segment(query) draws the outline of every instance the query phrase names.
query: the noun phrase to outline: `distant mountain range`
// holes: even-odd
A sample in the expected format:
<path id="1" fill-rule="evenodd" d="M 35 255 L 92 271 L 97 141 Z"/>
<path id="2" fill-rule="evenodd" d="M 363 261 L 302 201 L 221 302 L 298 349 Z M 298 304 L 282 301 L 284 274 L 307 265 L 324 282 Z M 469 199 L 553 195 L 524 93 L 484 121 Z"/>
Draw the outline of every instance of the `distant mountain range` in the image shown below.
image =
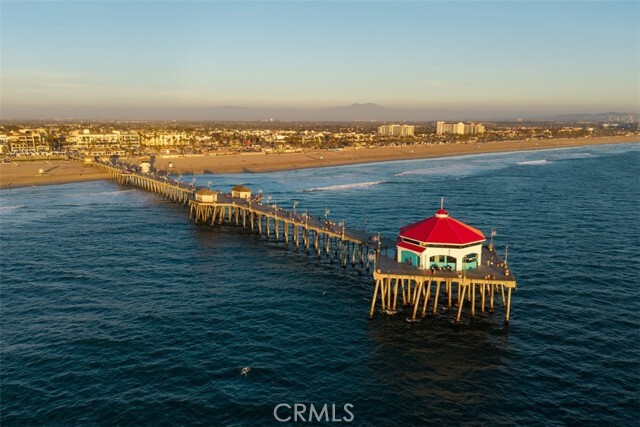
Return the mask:
<path id="1" fill-rule="evenodd" d="M 372 103 L 360 104 L 356 103 L 351 105 L 325 108 L 311 108 L 307 109 L 297 108 L 249 108 L 228 106 L 211 108 L 207 110 L 208 115 L 216 120 L 267 120 L 271 119 L 285 121 L 387 121 L 391 120 L 400 121 L 422 121 L 437 117 L 441 113 L 436 109 L 391 109 Z"/>
<path id="2" fill-rule="evenodd" d="M 449 109 L 435 108 L 387 108 L 374 103 L 355 104 L 325 108 L 284 108 L 225 106 L 209 107 L 73 107 L 69 106 L 55 107 L 21 107 L 3 108 L 3 119 L 65 119 L 88 120 L 162 120 L 195 121 L 334 121 L 344 122 L 363 121 L 387 122 L 391 121 L 422 122 L 439 120 L 450 121 L 456 120 L 469 121 L 511 121 L 520 118 L 528 121 L 607 122 L 636 121 L 640 120 L 640 114 L 636 113 L 562 114 L 557 115 L 523 114 L 514 111 L 507 113 L 497 108 L 472 109 L 468 108 Z"/>

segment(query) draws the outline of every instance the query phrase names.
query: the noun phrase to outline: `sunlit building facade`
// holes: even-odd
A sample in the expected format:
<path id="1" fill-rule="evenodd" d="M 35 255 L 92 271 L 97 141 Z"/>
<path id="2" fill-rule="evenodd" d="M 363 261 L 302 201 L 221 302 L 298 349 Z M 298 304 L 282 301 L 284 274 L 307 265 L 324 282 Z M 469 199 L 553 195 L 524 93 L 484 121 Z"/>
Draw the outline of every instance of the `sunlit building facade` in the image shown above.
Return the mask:
<path id="1" fill-rule="evenodd" d="M 484 125 L 480 124 L 459 122 L 455 123 L 446 123 L 443 121 L 437 121 L 436 124 L 436 134 L 440 135 L 445 134 L 458 134 L 463 135 L 476 134 L 480 134 L 484 133 L 485 129 Z"/>
<path id="2" fill-rule="evenodd" d="M 384 125 L 379 127 L 378 128 L 378 134 L 385 136 L 414 136 L 415 126 L 409 125 Z"/>

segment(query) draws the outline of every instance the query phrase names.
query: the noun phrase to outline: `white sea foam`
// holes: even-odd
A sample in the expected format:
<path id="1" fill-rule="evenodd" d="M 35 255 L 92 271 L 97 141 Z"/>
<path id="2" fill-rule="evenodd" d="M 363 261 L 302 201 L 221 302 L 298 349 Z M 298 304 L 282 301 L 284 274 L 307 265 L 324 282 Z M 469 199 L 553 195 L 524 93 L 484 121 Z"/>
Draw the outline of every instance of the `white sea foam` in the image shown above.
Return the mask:
<path id="1" fill-rule="evenodd" d="M 450 164 L 441 165 L 401 172 L 395 175 L 397 177 L 416 175 L 443 176 L 468 176 L 488 170 L 492 170 L 500 167 L 504 167 L 503 165 L 491 164 L 483 164 L 479 163 L 475 164 L 467 163 L 454 163 Z"/>
<path id="2" fill-rule="evenodd" d="M 530 161 L 526 161 L 518 162 L 515 164 L 520 165 L 542 165 L 552 163 L 548 160 L 532 160 Z"/>
<path id="3" fill-rule="evenodd" d="M 117 195 L 125 193 L 134 192 L 139 190 L 133 189 L 129 189 L 127 190 L 119 190 L 104 192 L 96 193 L 92 195 Z"/>
<path id="4" fill-rule="evenodd" d="M 367 182 L 336 185 L 323 187 L 319 187 L 303 190 L 304 192 L 323 191 L 339 191 L 369 187 L 383 183 L 383 181 L 371 181 Z"/>
<path id="5" fill-rule="evenodd" d="M 27 207 L 24 205 L 17 205 L 15 206 L 4 206 L 0 207 L 0 212 L 3 211 L 8 211 L 25 208 Z"/>

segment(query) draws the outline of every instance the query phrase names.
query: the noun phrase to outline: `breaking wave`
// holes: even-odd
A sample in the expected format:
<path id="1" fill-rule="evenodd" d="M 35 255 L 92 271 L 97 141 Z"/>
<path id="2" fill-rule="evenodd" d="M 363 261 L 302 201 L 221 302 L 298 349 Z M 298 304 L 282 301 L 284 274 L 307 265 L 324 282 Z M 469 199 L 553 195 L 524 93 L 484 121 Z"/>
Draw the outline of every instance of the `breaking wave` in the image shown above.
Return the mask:
<path id="1" fill-rule="evenodd" d="M 95 195 L 107 196 L 112 195 L 117 195 L 125 193 L 134 192 L 139 190 L 133 189 L 129 189 L 127 190 L 119 190 L 103 192 L 92 194 Z"/>
<path id="2" fill-rule="evenodd" d="M 15 206 L 4 206 L 0 207 L 0 212 L 7 211 L 9 211 L 19 209 L 26 208 L 26 205 L 17 205 Z"/>
<path id="3" fill-rule="evenodd" d="M 552 162 L 548 160 L 532 160 L 530 161 L 525 161 L 515 163 L 518 165 L 539 165 L 548 164 Z"/>
<path id="4" fill-rule="evenodd" d="M 371 181 L 367 182 L 347 184 L 335 185 L 323 187 L 319 187 L 308 189 L 303 190 L 303 192 L 326 191 L 339 191 L 369 187 L 383 183 L 383 181 Z"/>
<path id="5" fill-rule="evenodd" d="M 396 174 L 395 177 L 400 177 L 414 175 L 443 176 L 450 176 L 454 177 L 459 176 L 469 176 L 491 170 L 502 168 L 507 166 L 507 164 L 485 163 L 450 163 L 452 164 L 439 165 L 435 165 L 425 168 L 404 171 Z"/>

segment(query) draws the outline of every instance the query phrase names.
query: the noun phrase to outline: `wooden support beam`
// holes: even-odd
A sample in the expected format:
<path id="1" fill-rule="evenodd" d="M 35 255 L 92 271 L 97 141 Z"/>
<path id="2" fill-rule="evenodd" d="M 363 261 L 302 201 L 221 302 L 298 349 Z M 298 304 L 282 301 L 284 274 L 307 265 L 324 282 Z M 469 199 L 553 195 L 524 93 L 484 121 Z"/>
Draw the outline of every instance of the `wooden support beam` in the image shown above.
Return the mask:
<path id="1" fill-rule="evenodd" d="M 492 283 L 490 285 L 490 312 L 493 313 L 494 309 L 494 292 L 496 284 Z"/>
<path id="2" fill-rule="evenodd" d="M 422 313 L 422 317 L 425 317 L 427 312 L 430 295 L 431 287 L 431 281 L 429 278 L 426 282 L 427 284 L 426 293 L 423 306 Z"/>
<path id="3" fill-rule="evenodd" d="M 420 298 L 420 294 L 422 293 L 423 283 L 421 280 L 417 285 L 416 299 L 414 304 L 412 316 L 412 321 L 415 321 L 417 314 Z"/>
<path id="4" fill-rule="evenodd" d="M 433 314 L 436 315 L 437 313 L 437 307 L 439 296 L 439 294 L 441 283 L 440 281 L 436 279 L 435 282 L 435 292 L 434 301 Z"/>
<path id="5" fill-rule="evenodd" d="M 370 313 L 370 318 L 372 317 L 374 312 L 376 301 L 377 296 L 380 285 L 381 279 L 377 279 L 376 282 L 374 290 L 374 292 L 371 304 Z"/>
<path id="6" fill-rule="evenodd" d="M 381 301 L 381 306 L 382 310 L 386 310 L 386 293 L 387 285 L 390 280 L 388 277 L 382 279 L 381 286 L 381 295 L 380 293 Z"/>
<path id="7" fill-rule="evenodd" d="M 471 293 L 472 297 L 471 298 L 471 315 L 474 316 L 475 316 L 475 305 L 476 287 L 476 283 L 471 283 L 471 288 L 472 286 Z"/>
<path id="8" fill-rule="evenodd" d="M 462 294 L 459 298 L 459 303 L 457 315 L 456 320 L 457 324 L 458 322 L 459 324 L 462 311 L 462 306 L 463 308 L 465 294 L 468 286 L 463 285 L 461 286 L 462 290 Z"/>
<path id="9" fill-rule="evenodd" d="M 510 286 L 508 290 L 508 294 L 507 305 L 505 315 L 505 323 L 508 324 L 509 322 L 510 317 L 511 301 L 512 289 Z"/>
<path id="10" fill-rule="evenodd" d="M 401 279 L 396 278 L 394 290 L 393 300 L 392 309 L 395 312 L 397 309 L 397 301 L 398 289 L 399 283 Z"/>

